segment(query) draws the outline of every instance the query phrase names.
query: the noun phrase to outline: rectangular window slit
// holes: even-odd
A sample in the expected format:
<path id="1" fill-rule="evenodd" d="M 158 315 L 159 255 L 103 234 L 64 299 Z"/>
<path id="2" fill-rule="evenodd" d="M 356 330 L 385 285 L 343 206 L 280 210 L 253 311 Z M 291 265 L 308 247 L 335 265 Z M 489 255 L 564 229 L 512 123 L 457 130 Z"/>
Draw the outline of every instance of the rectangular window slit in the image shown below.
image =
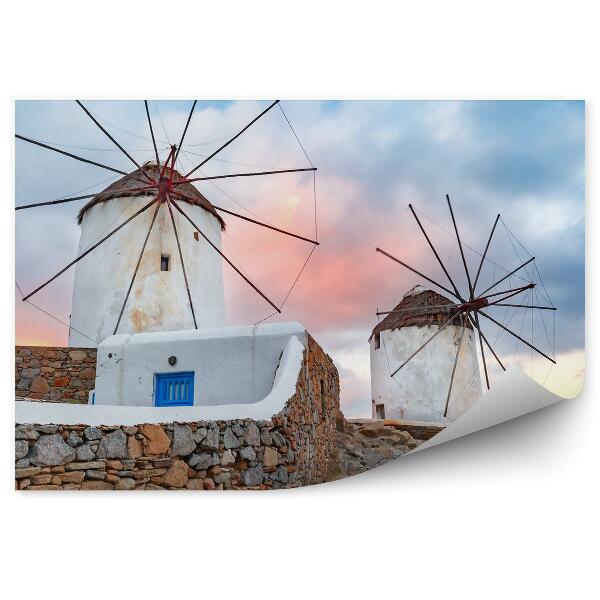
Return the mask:
<path id="1" fill-rule="evenodd" d="M 161 261 L 160 265 L 161 267 L 161 271 L 169 271 L 170 263 L 170 257 L 171 256 L 162 254 L 161 257 Z"/>

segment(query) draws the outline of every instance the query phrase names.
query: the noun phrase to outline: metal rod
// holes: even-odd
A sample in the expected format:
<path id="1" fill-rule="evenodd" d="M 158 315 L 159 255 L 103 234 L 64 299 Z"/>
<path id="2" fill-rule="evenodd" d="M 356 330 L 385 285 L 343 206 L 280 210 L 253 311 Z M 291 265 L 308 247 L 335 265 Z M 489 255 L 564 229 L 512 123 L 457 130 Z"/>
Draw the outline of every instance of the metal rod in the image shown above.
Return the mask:
<path id="1" fill-rule="evenodd" d="M 476 328 L 479 334 L 480 348 L 484 369 L 485 376 L 487 389 L 490 389 L 489 377 L 487 367 L 482 337 L 482 333 L 478 318 L 477 311 L 475 311 L 475 317 Z"/>
<path id="2" fill-rule="evenodd" d="M 487 339 L 480 326 L 479 328 L 473 319 L 468 312 L 467 315 L 474 329 L 478 329 L 478 330 L 491 353 L 492 353 L 503 370 L 506 371 L 506 369 L 502 362 Z"/>
<path id="3" fill-rule="evenodd" d="M 467 278 L 469 289 L 471 302 L 474 298 L 473 293 L 473 287 L 471 281 L 470 276 L 461 242 L 457 226 L 451 204 L 450 199 L 447 193 L 446 197 L 451 216 L 461 255 Z"/>
<path id="4" fill-rule="evenodd" d="M 144 99 L 145 108 L 148 122 L 152 139 L 155 154 L 157 165 L 160 169 L 160 164 L 158 152 L 157 148 L 153 129 L 151 119 L 149 112 L 148 102 Z"/>
<path id="5" fill-rule="evenodd" d="M 256 117 L 238 133 L 195 167 L 184 176 L 187 178 L 194 172 L 205 164 L 235 140 L 259 119 L 270 110 L 277 104 L 279 103 L 279 100 L 276 100 Z"/>
<path id="6" fill-rule="evenodd" d="M 481 291 L 481 295 L 485 294 L 488 291 L 492 289 L 497 285 L 524 267 L 532 261 L 535 260 L 535 257 L 531 257 L 530 259 L 515 269 L 499 280 L 482 292 Z"/>
<path id="7" fill-rule="evenodd" d="M 391 377 L 394 377 L 397 372 L 401 369 L 418 353 L 448 326 L 458 315 L 458 313 L 450 318 L 442 327 L 438 328 L 438 331 L 432 336 L 423 344 L 407 359 L 391 374 Z"/>
<path id="8" fill-rule="evenodd" d="M 506 327 L 497 321 L 493 318 L 482 311 L 478 311 L 481 315 L 487 318 L 525 344 L 529 347 L 534 350 L 539 354 L 551 361 L 552 363 L 556 364 L 556 361 L 551 358 L 544 353 L 540 350 Z"/>
<path id="9" fill-rule="evenodd" d="M 256 172 L 232 174 L 212 176 L 208 176 L 189 179 L 186 178 L 179 181 L 174 182 L 174 185 L 180 185 L 186 183 L 190 183 L 198 181 L 202 181 L 241 177 L 246 177 L 288 173 L 312 171 L 316 171 L 317 167 L 311 167 L 309 168 L 304 168 L 290 169 Z"/>
<path id="10" fill-rule="evenodd" d="M 319 245 L 319 242 L 287 231 L 250 218 L 213 204 L 213 208 L 217 210 L 258 225 L 278 232 L 316 245 Z M 171 192 L 175 195 L 190 202 L 195 203 L 193 198 L 177 192 Z"/>
<path id="11" fill-rule="evenodd" d="M 29 209 L 35 207 L 53 205 L 65 203 L 79 200 L 89 198 L 112 194 L 112 192 L 104 194 L 101 191 L 100 193 L 96 193 L 73 197 L 43 202 L 24 205 L 19 206 L 15 207 L 15 210 Z M 142 191 L 148 189 L 154 189 L 154 186 L 146 186 L 148 187 L 133 188 L 127 191 L 132 192 Z"/>
<path id="12" fill-rule="evenodd" d="M 504 307 L 525 308 L 531 308 L 545 310 L 557 310 L 557 308 L 553 307 L 533 305 L 533 306 L 521 304 L 508 304 L 497 302 L 492 303 L 487 306 L 500 306 Z"/>
<path id="13" fill-rule="evenodd" d="M 161 202 L 156 202 L 156 208 L 153 214 L 150 226 L 145 237 L 144 242 L 137 261 L 136 266 L 119 315 L 113 334 L 116 335 L 120 323 L 129 297 L 138 272 L 145 249 L 151 232 L 161 205 Z M 158 196 L 154 199 L 158 201 Z"/>
<path id="14" fill-rule="evenodd" d="M 500 214 L 498 214 L 495 221 L 493 226 L 483 253 L 481 259 L 473 285 L 473 293 L 475 296 L 475 291 L 481 271 L 483 264 L 493 236 L 495 230 L 498 222 L 500 218 Z"/>
<path id="15" fill-rule="evenodd" d="M 463 319 L 463 325 L 461 333 L 453 366 L 447 398 L 444 411 L 444 417 L 447 417 L 447 415 L 452 388 L 458 361 L 460 351 L 466 327 L 466 320 Z"/>
<path id="16" fill-rule="evenodd" d="M 535 287 L 535 284 L 531 283 L 530 284 L 516 288 L 511 289 L 498 292 L 484 296 L 480 296 L 478 299 L 486 298 L 491 298 L 496 296 L 500 296 L 504 294 L 508 294 L 514 292 L 520 293 L 521 292 Z"/>
<path id="17" fill-rule="evenodd" d="M 193 104 L 190 111 L 181 139 L 175 155 L 175 161 L 176 161 L 184 140 L 190 121 L 196 105 L 198 100 L 194 100 Z"/>
<path id="18" fill-rule="evenodd" d="M 174 206 L 202 236 L 209 244 L 251 287 L 265 300 L 280 314 L 282 310 L 278 307 L 253 283 L 223 254 L 204 233 L 178 205 L 172 198 L 171 202 Z"/>
<path id="19" fill-rule="evenodd" d="M 146 210 L 156 202 L 156 199 L 153 200 L 137 211 L 121 224 L 75 259 L 51 278 L 31 292 L 22 298 L 24 301 L 31 297 L 67 270 L 73 265 L 86 256 L 136 217 Z"/>
<path id="20" fill-rule="evenodd" d="M 90 118 L 111 141 L 120 149 L 149 181 L 153 183 L 153 179 L 145 173 L 141 166 L 135 160 L 116 140 L 97 120 L 83 104 L 80 100 L 75 100 L 76 102 L 84 111 Z"/>
<path id="21" fill-rule="evenodd" d="M 492 306 L 496 304 L 497 302 L 501 302 L 510 298 L 514 296 L 522 293 L 527 289 L 532 289 L 535 284 L 532 284 L 523 289 L 520 289 L 516 290 L 509 294 L 501 298 L 496 301 L 488 303 L 487 307 L 488 306 Z"/>
<path id="22" fill-rule="evenodd" d="M 462 302 L 463 301 L 461 297 L 452 291 L 428 277 L 408 265 L 380 248 L 376 248 L 376 251 L 381 253 L 396 262 L 400 264 L 411 271 L 437 286 L 450 294 L 455 297 Z"/>
<path id="23" fill-rule="evenodd" d="M 451 308 L 461 306 L 457 304 L 448 304 L 446 305 L 430 306 L 401 309 L 397 309 L 389 311 L 380 311 L 376 312 L 376 316 L 378 316 L 395 313 L 400 313 L 416 311 L 425 310 L 429 310 L 447 308 Z"/>
<path id="24" fill-rule="evenodd" d="M 198 329 L 193 303 L 190 290 L 183 256 L 177 229 L 173 213 L 171 206 L 171 201 L 170 196 L 167 196 L 168 199 L 167 204 L 175 236 L 182 268 L 183 275 L 187 293 L 195 329 Z"/>
<path id="25" fill-rule="evenodd" d="M 426 232 L 413 208 L 412 204 L 409 204 L 409 207 L 423 234 L 435 256 L 438 262 L 442 268 L 454 290 L 456 295 L 460 297 L 460 293 L 445 266 L 439 256 L 436 250 Z M 465 300 L 461 298 L 461 302 Z"/>

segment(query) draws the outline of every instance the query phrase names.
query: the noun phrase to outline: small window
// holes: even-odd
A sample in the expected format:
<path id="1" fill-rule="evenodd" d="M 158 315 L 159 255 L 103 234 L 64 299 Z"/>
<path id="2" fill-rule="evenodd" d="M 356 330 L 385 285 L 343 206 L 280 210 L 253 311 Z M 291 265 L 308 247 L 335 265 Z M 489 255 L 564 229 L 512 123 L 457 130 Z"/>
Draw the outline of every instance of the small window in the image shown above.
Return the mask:
<path id="1" fill-rule="evenodd" d="M 384 404 L 377 404 L 375 405 L 376 413 L 376 419 L 385 419 L 385 408 Z"/>
<path id="2" fill-rule="evenodd" d="M 198 241 L 199 241 L 199 233 L 198 231 L 194 231 L 193 235 L 195 240 Z"/>
<path id="3" fill-rule="evenodd" d="M 375 349 L 379 349 L 380 347 L 380 333 L 376 333 L 374 337 L 374 347 Z"/>
<path id="4" fill-rule="evenodd" d="M 326 412 L 326 401 L 325 388 L 325 384 L 323 379 L 321 379 L 320 382 L 320 393 L 321 401 L 322 415 L 324 416 Z"/>
<path id="5" fill-rule="evenodd" d="M 170 269 L 170 259 L 169 255 L 163 255 L 165 254 L 161 255 L 161 264 L 160 262 L 161 267 L 161 271 L 169 271 Z"/>

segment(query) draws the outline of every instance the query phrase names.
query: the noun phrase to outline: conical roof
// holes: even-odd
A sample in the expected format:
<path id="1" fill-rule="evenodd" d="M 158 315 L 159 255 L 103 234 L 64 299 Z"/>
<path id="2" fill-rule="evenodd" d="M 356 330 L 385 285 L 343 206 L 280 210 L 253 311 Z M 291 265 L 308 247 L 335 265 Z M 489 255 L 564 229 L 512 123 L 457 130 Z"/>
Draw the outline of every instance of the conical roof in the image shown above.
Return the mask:
<path id="1" fill-rule="evenodd" d="M 143 183 L 146 179 L 141 170 L 137 169 L 128 175 L 113 183 L 88 202 L 80 211 L 78 215 L 78 221 L 80 225 L 86 211 L 97 204 L 116 198 L 133 197 L 152 194 L 154 190 L 130 191 L 135 188 L 145 187 Z M 177 190 L 182 194 L 193 200 L 193 202 L 187 199 L 176 197 L 177 202 L 192 204 L 203 208 L 219 221 L 223 230 L 225 229 L 225 223 L 209 200 L 204 197 L 191 183 L 185 183 L 177 186 Z M 156 163 L 149 162 L 142 166 L 143 171 L 158 181 L 162 170 Z M 173 169 L 173 181 L 179 181 L 185 178 Z M 165 176 L 171 176 L 171 170 L 168 166 L 165 170 Z"/>
<path id="2" fill-rule="evenodd" d="M 410 326 L 422 326 L 435 324 L 441 326 L 457 311 L 451 307 L 441 308 L 436 307 L 456 304 L 455 302 L 432 290 L 417 285 L 407 292 L 403 297 L 401 301 L 393 310 L 403 312 L 390 312 L 373 330 L 371 336 L 386 330 L 393 330 Z M 471 328 L 469 321 L 467 319 L 467 327 Z M 458 324 L 461 320 L 457 319 L 454 323 Z"/>

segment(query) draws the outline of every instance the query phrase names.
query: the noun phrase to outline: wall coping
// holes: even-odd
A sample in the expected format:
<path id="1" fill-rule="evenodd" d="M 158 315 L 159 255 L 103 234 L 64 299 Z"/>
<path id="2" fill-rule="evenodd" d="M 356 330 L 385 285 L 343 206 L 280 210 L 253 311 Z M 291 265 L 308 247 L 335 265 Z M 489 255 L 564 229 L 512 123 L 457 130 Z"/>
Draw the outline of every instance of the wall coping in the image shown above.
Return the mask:
<path id="1" fill-rule="evenodd" d="M 305 347 L 297 337 L 291 336 L 284 349 L 271 391 L 259 402 L 248 404 L 235 404 L 212 406 L 153 407 L 103 405 L 85 405 L 24 401 L 16 401 L 15 420 L 17 424 L 32 423 L 38 424 L 87 425 L 124 426 L 148 423 L 191 422 L 241 419 L 268 420 L 283 409 L 288 400 L 296 394 L 296 386 L 303 361 Z"/>

